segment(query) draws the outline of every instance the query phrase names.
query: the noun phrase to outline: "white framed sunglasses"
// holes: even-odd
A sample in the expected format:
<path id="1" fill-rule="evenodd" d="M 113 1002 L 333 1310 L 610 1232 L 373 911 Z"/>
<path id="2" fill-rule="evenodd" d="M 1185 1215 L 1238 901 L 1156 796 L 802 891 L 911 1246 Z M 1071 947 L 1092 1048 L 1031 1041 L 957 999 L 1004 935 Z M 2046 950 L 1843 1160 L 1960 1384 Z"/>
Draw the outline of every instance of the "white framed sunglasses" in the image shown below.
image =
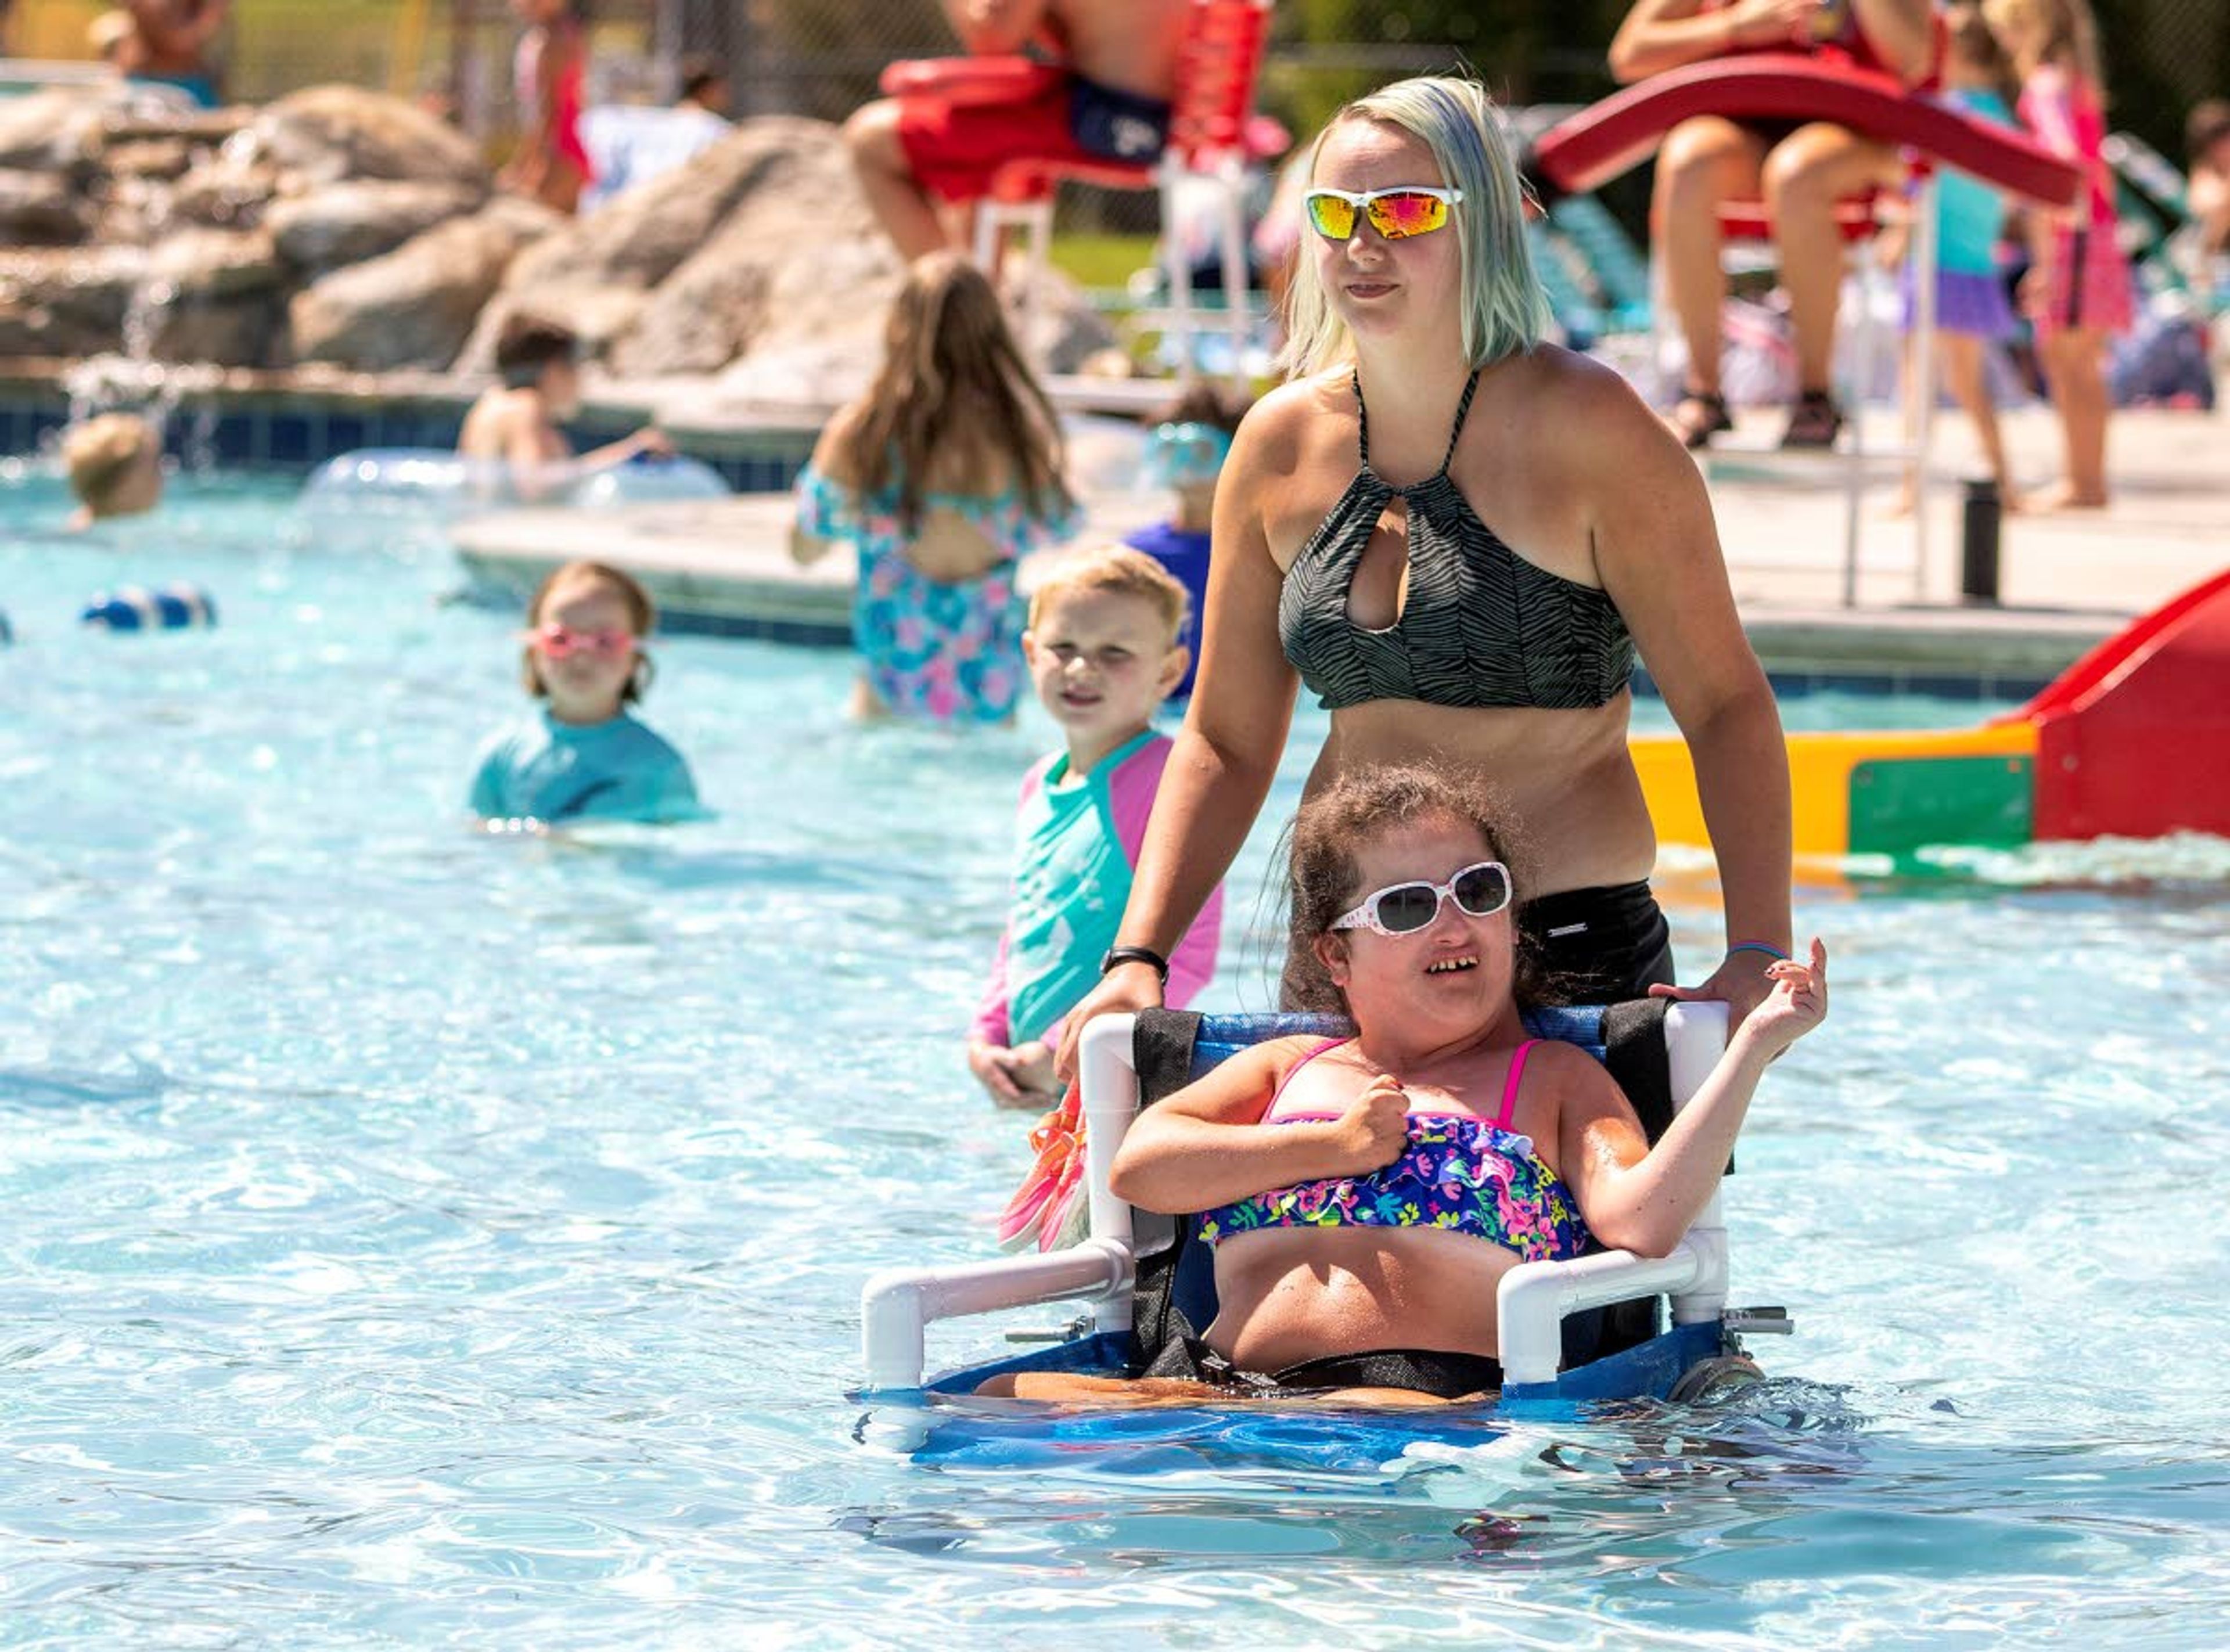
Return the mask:
<path id="1" fill-rule="evenodd" d="M 1449 208 L 1465 198 L 1460 190 L 1431 186 L 1400 186 L 1359 193 L 1320 187 L 1309 190 L 1305 196 L 1305 211 L 1312 227 L 1327 239 L 1344 242 L 1355 234 L 1358 213 L 1386 240 L 1402 239 L 1427 234 L 1441 228 L 1447 222 Z"/>
<path id="2" fill-rule="evenodd" d="M 1502 862 L 1488 860 L 1465 866 L 1442 884 L 1420 879 L 1391 885 L 1373 892 L 1352 910 L 1332 921 L 1331 930 L 1366 928 L 1385 935 L 1396 937 L 1422 932 L 1436 920 L 1442 900 L 1453 898 L 1460 911 L 1480 918 L 1501 911 L 1511 903 L 1512 889 L 1509 871 Z"/>

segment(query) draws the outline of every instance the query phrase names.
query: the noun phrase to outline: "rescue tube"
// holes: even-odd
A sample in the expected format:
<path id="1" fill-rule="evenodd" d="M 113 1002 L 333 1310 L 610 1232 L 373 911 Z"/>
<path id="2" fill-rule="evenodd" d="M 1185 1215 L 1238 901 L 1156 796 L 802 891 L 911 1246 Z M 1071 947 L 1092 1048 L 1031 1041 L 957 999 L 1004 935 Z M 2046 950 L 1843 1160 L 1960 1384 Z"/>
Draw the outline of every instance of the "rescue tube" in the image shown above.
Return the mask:
<path id="1" fill-rule="evenodd" d="M 1689 64 L 1641 80 L 1556 124 L 1537 138 L 1531 149 L 1531 171 L 1556 194 L 1590 193 L 1649 157 L 1674 125 L 1701 114 L 1738 119 L 1825 120 L 1880 141 L 1911 148 L 2024 199 L 2061 208 L 2074 203 L 2082 183 L 2079 169 L 2018 132 L 1970 118 L 1906 87 L 1892 75 L 1828 57 L 1790 53 L 1755 53 Z"/>
<path id="2" fill-rule="evenodd" d="M 216 605 L 206 591 L 187 584 L 175 583 L 157 588 L 132 586 L 98 593 L 85 604 L 80 617 L 83 625 L 115 632 L 134 632 L 214 627 L 217 622 Z"/>

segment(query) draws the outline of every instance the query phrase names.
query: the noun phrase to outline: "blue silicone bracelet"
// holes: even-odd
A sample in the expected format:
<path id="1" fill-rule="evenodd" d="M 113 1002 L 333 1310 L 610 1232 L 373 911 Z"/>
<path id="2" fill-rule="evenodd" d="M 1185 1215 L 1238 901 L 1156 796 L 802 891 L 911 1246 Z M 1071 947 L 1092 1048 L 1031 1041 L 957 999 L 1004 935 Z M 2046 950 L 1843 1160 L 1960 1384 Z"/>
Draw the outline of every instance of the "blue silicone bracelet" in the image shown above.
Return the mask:
<path id="1" fill-rule="evenodd" d="M 1789 961 L 1789 954 L 1768 943 L 1754 942 L 1743 942 L 1731 944 L 1726 950 L 1730 956 L 1736 953 L 1749 951 L 1764 953 L 1777 961 Z"/>

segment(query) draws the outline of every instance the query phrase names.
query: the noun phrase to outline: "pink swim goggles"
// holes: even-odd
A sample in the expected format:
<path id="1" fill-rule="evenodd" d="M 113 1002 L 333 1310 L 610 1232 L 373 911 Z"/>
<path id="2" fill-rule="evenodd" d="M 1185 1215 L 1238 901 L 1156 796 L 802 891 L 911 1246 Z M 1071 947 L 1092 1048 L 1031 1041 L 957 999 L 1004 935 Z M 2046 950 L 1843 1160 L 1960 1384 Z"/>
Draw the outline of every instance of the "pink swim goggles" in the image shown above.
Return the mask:
<path id="1" fill-rule="evenodd" d="M 636 640 L 631 633 L 622 630 L 578 630 L 551 623 L 520 633 L 520 640 L 552 659 L 564 659 L 578 652 L 599 656 L 617 657 L 633 649 Z"/>

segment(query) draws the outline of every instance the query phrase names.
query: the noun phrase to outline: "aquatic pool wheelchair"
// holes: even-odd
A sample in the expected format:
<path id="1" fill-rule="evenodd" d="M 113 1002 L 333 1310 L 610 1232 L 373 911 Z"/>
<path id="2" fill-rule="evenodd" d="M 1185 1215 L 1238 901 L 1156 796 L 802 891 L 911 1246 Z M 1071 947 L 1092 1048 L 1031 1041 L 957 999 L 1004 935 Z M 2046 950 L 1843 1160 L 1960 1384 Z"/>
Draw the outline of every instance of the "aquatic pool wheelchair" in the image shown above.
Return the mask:
<path id="1" fill-rule="evenodd" d="M 1095 1019 L 1080 1051 L 1091 1232 L 1073 1248 L 970 1263 L 886 1270 L 870 1279 L 861 1295 L 867 1398 L 969 1394 L 989 1376 L 1028 1370 L 1138 1375 L 1170 1339 L 1202 1330 L 1215 1315 L 1212 1260 L 1195 1222 L 1137 1210 L 1109 1191 L 1109 1169 L 1136 1113 L 1242 1048 L 1268 1038 L 1301 1033 L 1335 1035 L 1347 1030 L 1336 1018 L 1303 1015 L 1211 1016 L 1157 1011 Z M 1568 1261 L 1520 1263 L 1498 1285 L 1504 1410 L 1534 1402 L 1699 1398 L 1759 1376 L 1736 1339 L 1737 1331 L 1787 1332 L 1790 1323 L 1779 1308 L 1727 1311 L 1727 1241 L 1717 1192 L 1687 1234 L 1663 1259 L 1602 1249 Z M 1712 1070 L 1727 1038 L 1725 1006 L 1655 1000 L 1529 1013 L 1529 1030 L 1586 1047 L 1619 1077 L 1653 1141 Z M 933 1321 L 1060 1302 L 1080 1302 L 1086 1312 L 1034 1352 L 925 1379 L 926 1327 Z M 1657 1304 L 1669 1295 L 1669 1324 Z"/>

